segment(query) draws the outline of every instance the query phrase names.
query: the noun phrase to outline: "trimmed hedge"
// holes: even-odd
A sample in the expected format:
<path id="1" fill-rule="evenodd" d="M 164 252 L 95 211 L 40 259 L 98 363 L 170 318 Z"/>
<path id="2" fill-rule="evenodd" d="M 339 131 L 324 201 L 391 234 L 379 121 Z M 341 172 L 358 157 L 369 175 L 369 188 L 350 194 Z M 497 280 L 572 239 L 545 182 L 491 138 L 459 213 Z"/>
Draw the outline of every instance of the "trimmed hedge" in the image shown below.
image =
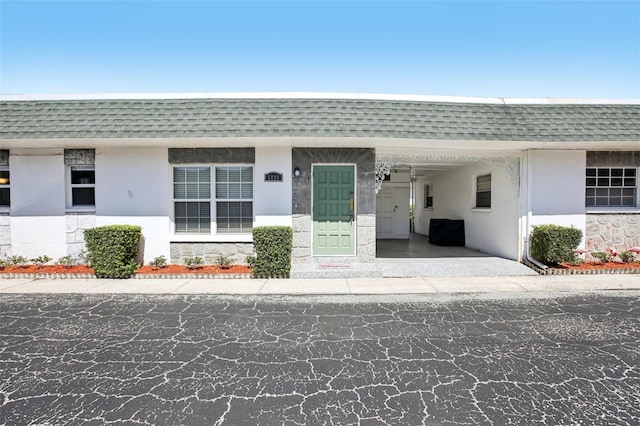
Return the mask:
<path id="1" fill-rule="evenodd" d="M 138 245 L 141 237 L 141 227 L 130 225 L 111 225 L 84 230 L 84 236 L 88 253 L 88 260 L 94 271 L 96 276 L 100 278 L 130 278 L 139 266 L 135 259 L 138 253 L 139 249 Z"/>
<path id="2" fill-rule="evenodd" d="M 551 225 L 545 225 L 533 226 L 533 230 L 531 234 L 531 254 L 534 258 L 543 263 L 550 266 L 555 266 L 563 262 L 575 262 L 577 256 L 574 251 L 578 246 L 582 239 L 582 231 L 576 228 Z"/>
<path id="3" fill-rule="evenodd" d="M 256 257 L 253 269 L 253 275 L 259 277 L 270 277 L 275 276 L 284 277 L 288 277 L 291 269 L 292 237 L 292 228 L 285 226 L 261 226 L 252 229 L 253 241 L 256 251 Z"/>

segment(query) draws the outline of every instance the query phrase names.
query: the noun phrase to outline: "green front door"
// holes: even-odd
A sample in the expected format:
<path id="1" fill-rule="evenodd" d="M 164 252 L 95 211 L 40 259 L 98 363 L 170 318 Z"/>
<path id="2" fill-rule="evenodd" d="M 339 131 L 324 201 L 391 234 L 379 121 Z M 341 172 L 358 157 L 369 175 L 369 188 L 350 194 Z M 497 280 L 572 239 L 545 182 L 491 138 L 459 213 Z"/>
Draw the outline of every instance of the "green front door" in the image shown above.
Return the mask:
<path id="1" fill-rule="evenodd" d="M 313 171 L 313 254 L 322 256 L 343 255 L 355 255 L 354 170 L 354 166 L 339 165 L 341 166 L 314 166 Z"/>

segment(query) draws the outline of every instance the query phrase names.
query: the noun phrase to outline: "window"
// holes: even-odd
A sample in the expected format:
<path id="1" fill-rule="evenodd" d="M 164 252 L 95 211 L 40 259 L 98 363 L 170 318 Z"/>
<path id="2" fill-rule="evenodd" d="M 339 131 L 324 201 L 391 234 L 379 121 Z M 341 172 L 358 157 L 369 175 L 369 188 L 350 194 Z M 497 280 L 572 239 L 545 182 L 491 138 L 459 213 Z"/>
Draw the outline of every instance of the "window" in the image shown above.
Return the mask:
<path id="1" fill-rule="evenodd" d="M 476 199 L 475 208 L 491 208 L 491 175 L 476 176 Z"/>
<path id="2" fill-rule="evenodd" d="M 631 168 L 619 167 L 615 168 L 603 167 L 590 167 L 586 169 L 586 200 L 585 205 L 588 207 L 635 207 L 637 202 L 637 169 L 632 167 Z"/>
<path id="3" fill-rule="evenodd" d="M 212 230 L 212 216 L 215 220 L 217 233 L 245 233 L 251 231 L 253 223 L 253 166 L 214 166 L 215 195 L 212 199 L 211 183 L 212 179 L 212 166 L 174 166 L 173 171 L 173 189 L 175 232 L 186 234 L 210 234 Z M 216 212 L 211 212 L 214 205 Z"/>
<path id="4" fill-rule="evenodd" d="M 253 219 L 253 212 L 252 208 L 253 202 L 253 167 L 249 166 L 219 166 L 215 168 L 216 190 L 216 211 L 217 233 L 238 233 L 247 232 L 252 229 Z"/>
<path id="5" fill-rule="evenodd" d="M 424 208 L 432 208 L 433 206 L 433 197 L 431 185 L 424 185 Z"/>
<path id="6" fill-rule="evenodd" d="M 174 167 L 173 171 L 174 199 L 175 233 L 210 233 L 211 229 L 211 168 L 207 166 L 205 167 Z"/>
<path id="7" fill-rule="evenodd" d="M 5 207 L 10 207 L 10 175 L 8 166 L 0 166 L 0 208 Z"/>
<path id="8" fill-rule="evenodd" d="M 70 169 L 70 189 L 71 207 L 95 207 L 95 170 L 93 166 L 72 166 Z"/>

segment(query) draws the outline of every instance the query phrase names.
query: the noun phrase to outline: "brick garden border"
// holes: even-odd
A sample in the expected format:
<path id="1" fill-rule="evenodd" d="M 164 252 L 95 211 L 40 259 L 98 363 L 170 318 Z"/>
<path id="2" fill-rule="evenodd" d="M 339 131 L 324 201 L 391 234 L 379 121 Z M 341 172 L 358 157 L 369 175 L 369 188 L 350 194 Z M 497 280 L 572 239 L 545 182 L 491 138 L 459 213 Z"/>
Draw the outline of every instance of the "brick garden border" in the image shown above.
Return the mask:
<path id="1" fill-rule="evenodd" d="M 549 268 L 544 270 L 529 262 L 525 261 L 524 264 L 536 272 L 541 275 L 610 275 L 612 274 L 617 275 L 636 274 L 640 274 L 640 267 L 630 268 L 613 268 L 591 269 L 569 269 Z"/>

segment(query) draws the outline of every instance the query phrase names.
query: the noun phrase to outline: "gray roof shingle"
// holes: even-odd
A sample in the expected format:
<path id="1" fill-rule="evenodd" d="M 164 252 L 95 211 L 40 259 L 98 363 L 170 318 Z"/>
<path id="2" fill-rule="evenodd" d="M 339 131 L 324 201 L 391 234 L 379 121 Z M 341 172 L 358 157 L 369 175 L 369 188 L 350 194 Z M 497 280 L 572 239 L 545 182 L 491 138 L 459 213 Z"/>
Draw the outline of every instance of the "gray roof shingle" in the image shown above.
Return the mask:
<path id="1" fill-rule="evenodd" d="M 91 138 L 282 137 L 377 137 L 423 139 L 517 141 L 640 141 L 640 105 L 632 104 L 488 104 L 415 101 L 349 99 L 266 99 L 211 98 L 207 99 L 167 99 L 0 101 L 0 139 Z"/>

